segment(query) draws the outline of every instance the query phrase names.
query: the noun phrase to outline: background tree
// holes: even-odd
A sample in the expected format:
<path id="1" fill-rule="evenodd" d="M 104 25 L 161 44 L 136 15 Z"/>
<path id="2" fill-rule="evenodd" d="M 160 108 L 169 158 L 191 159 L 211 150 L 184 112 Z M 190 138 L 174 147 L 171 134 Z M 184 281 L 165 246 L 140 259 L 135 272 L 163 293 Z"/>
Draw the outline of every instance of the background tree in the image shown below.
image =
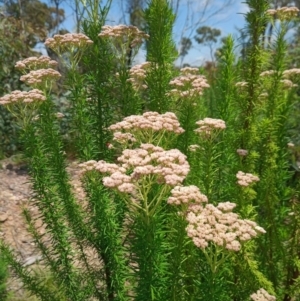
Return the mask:
<path id="1" fill-rule="evenodd" d="M 35 48 L 40 42 L 42 42 L 55 31 L 64 19 L 64 11 L 59 8 L 57 18 L 57 9 L 37 0 L 21 0 L 19 1 L 9 0 L 0 2 L 1 19 L 0 20 L 0 80 L 1 84 L 0 89 L 0 96 L 15 90 L 21 89 L 22 84 L 19 80 L 19 73 L 14 67 L 15 63 L 19 60 L 27 57 L 39 55 Z M 18 131 L 12 117 L 4 107 L 0 105 L 0 157 L 6 155 L 10 155 L 18 149 L 19 145 L 17 135 Z"/>
<path id="2" fill-rule="evenodd" d="M 37 43 L 44 42 L 47 37 L 57 32 L 58 32 L 59 26 L 65 19 L 64 10 L 59 8 L 59 0 L 56 0 L 55 6 L 51 6 L 46 3 L 42 2 L 38 0 L 23 0 L 19 1 L 11 0 L 3 0 L 3 6 L 4 12 L 6 16 L 12 17 L 20 21 L 21 27 L 21 33 L 26 36 L 26 41 L 31 48 L 35 47 Z"/>
<path id="3" fill-rule="evenodd" d="M 180 65 L 182 66 L 183 62 L 183 61 L 185 57 L 188 53 L 188 52 L 192 46 L 192 42 L 190 38 L 184 37 L 182 37 L 180 43 L 179 52 L 179 56 L 181 59 Z"/>
<path id="4" fill-rule="evenodd" d="M 218 42 L 218 38 L 221 36 L 221 32 L 219 29 L 208 27 L 210 26 L 201 26 L 196 30 L 197 34 L 195 37 L 194 37 L 197 43 L 202 44 L 205 46 L 208 46 L 210 51 L 210 55 L 211 61 L 214 61 L 213 49 L 213 45 L 217 43 Z"/>
<path id="5" fill-rule="evenodd" d="M 175 22 L 176 32 L 174 38 L 178 48 L 181 49 L 181 42 L 183 38 L 192 39 L 196 29 L 202 24 L 204 24 L 213 17 L 227 9 L 232 5 L 236 3 L 234 0 L 225 0 L 221 1 L 217 0 L 205 0 L 201 1 L 195 0 L 190 0 L 186 1 L 182 0 L 170 0 L 169 4 L 175 16 Z M 143 29 L 143 10 L 147 2 L 146 0 L 125 0 L 127 1 L 119 0 L 119 5 L 121 9 L 122 13 L 120 20 L 120 23 L 130 24 Z"/>

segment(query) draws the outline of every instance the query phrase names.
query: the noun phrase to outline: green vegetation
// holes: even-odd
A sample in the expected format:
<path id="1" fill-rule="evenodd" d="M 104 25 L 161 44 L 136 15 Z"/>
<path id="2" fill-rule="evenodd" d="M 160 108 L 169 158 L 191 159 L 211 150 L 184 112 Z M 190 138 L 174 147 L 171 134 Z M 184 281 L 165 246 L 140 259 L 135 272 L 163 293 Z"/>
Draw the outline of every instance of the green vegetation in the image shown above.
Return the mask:
<path id="1" fill-rule="evenodd" d="M 196 42 L 210 48 L 211 57 L 210 68 L 175 68 L 174 63 L 178 55 L 184 57 L 191 46 L 191 39 L 183 38 L 181 52 L 177 54 L 172 32 L 176 16 L 167 0 L 151 0 L 145 9 L 130 10 L 131 21 L 143 28 L 121 25 L 105 26 L 112 2 L 83 1 L 85 13 L 81 23 L 83 34 L 62 34 L 46 39 L 45 44 L 60 64 L 46 57 L 32 57 L 17 63 L 16 68 L 24 75 L 20 77 L 24 91 L 12 92 L 0 98 L 0 105 L 10 113 L 20 131 L 21 148 L 28 165 L 33 194 L 32 203 L 37 206 L 51 242 L 50 248 L 35 226 L 30 210 L 23 211 L 30 232 L 43 257 L 42 263 L 47 269 L 47 278 L 22 265 L 8 245 L 1 240 L 0 249 L 4 264 L 21 280 L 28 291 L 40 300 L 167 301 L 192 301 L 275 300 L 290 301 L 299 299 L 299 253 L 299 144 L 298 123 L 300 70 L 293 65 L 289 45 L 289 29 L 297 26 L 299 8 L 275 6 L 268 0 L 247 0 L 246 26 L 242 33 L 245 43 L 237 50 L 238 43 L 232 36 L 224 37 L 214 59 L 213 49 L 221 34 L 220 30 L 204 26 L 197 28 Z M 81 169 L 81 179 L 85 194 L 85 199 L 79 201 L 71 186 L 67 167 L 66 140 Z M 133 59 L 143 44 L 146 48 L 146 62 L 132 67 Z M 57 30 L 62 11 L 47 30 Z M 62 97 L 67 104 L 63 115 L 59 104 Z M 4 268 L 0 282 L 5 286 L 6 272 Z M 33 45 L 39 36 L 37 32 L 31 39 Z M 143 1 L 137 1 L 143 7 Z"/>

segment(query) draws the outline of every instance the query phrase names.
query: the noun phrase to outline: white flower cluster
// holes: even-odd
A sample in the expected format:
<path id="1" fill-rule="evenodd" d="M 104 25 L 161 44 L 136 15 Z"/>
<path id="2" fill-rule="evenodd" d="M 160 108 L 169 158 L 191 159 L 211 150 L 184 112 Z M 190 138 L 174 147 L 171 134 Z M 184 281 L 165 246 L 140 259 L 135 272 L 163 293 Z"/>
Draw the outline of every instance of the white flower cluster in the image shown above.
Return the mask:
<path id="1" fill-rule="evenodd" d="M 168 93 L 169 96 L 173 96 L 183 98 L 188 98 L 190 97 L 202 95 L 204 89 L 210 87 L 204 75 L 197 75 L 198 71 L 199 72 L 197 68 L 187 68 L 189 67 L 181 69 L 181 75 L 173 79 L 169 84 L 175 88 L 171 89 Z"/>
<path id="2" fill-rule="evenodd" d="M 100 37 L 110 38 L 127 39 L 123 41 L 125 42 L 125 43 L 129 41 L 130 42 L 130 46 L 134 48 L 135 47 L 139 45 L 143 42 L 143 39 L 148 39 L 149 35 L 144 32 L 139 30 L 137 27 L 133 26 L 120 25 L 114 26 L 104 25 L 106 26 L 103 26 L 100 34 L 97 35 Z"/>
<path id="3" fill-rule="evenodd" d="M 26 69 L 31 70 L 41 69 L 48 68 L 52 68 L 57 66 L 58 64 L 55 60 L 51 60 L 51 58 L 47 56 L 43 56 L 43 55 L 39 57 L 30 57 L 16 63 L 15 68 L 19 69 L 20 70 L 25 71 Z"/>
<path id="4" fill-rule="evenodd" d="M 269 95 L 267 92 L 262 92 L 258 97 L 261 99 L 267 98 Z"/>
<path id="5" fill-rule="evenodd" d="M 188 236 L 191 237 L 195 245 L 200 248 L 204 249 L 208 246 L 210 242 L 214 244 L 232 251 L 239 251 L 241 247 L 241 242 L 247 241 L 261 233 L 265 233 L 265 230 L 252 221 L 239 219 L 238 215 L 231 210 L 237 205 L 229 202 L 220 203 L 216 206 L 210 204 L 206 204 L 205 207 L 201 205 L 196 206 L 194 205 L 190 208 L 194 211 L 189 211 L 186 218 L 189 224 L 186 229 Z"/>
<path id="6" fill-rule="evenodd" d="M 51 68 L 47 68 L 49 69 L 45 69 L 33 70 L 31 71 L 27 74 L 20 77 L 20 80 L 24 82 L 29 85 L 35 86 L 42 86 L 46 83 L 58 80 L 61 76 L 61 74 L 57 71 Z"/>
<path id="7" fill-rule="evenodd" d="M 270 9 L 266 11 L 266 13 L 267 15 L 274 16 L 280 20 L 283 21 L 287 20 L 288 21 L 298 17 L 299 11 L 300 10 L 296 7 L 280 7 L 282 8 L 274 9 Z"/>
<path id="8" fill-rule="evenodd" d="M 88 45 L 93 44 L 93 41 L 91 40 L 85 35 L 81 33 L 66 33 L 68 34 L 60 35 L 54 35 L 53 38 L 48 38 L 45 42 L 44 44 L 48 47 L 52 49 L 56 50 L 62 53 L 63 52 L 67 51 L 69 49 L 79 48 L 83 48 L 87 46 Z"/>
<path id="9" fill-rule="evenodd" d="M 196 152 L 198 148 L 199 150 L 200 146 L 196 144 L 193 145 L 190 145 L 188 148 L 188 150 L 192 152 Z"/>
<path id="10" fill-rule="evenodd" d="M 15 103 L 28 103 L 45 101 L 46 97 L 44 96 L 43 92 L 37 89 L 33 89 L 33 90 L 27 92 L 25 91 L 21 91 L 17 90 L 10 93 L 0 98 L 0 105 L 9 105 Z"/>
<path id="11" fill-rule="evenodd" d="M 220 119 L 207 118 L 203 118 L 205 119 L 196 122 L 196 124 L 200 127 L 193 131 L 200 134 L 205 134 L 206 136 L 210 136 L 213 131 L 220 130 L 224 130 L 226 127 L 226 125 L 224 121 Z"/>
<path id="12" fill-rule="evenodd" d="M 248 151 L 244 149 L 237 149 L 236 151 L 239 156 L 244 157 L 248 155 Z"/>
<path id="13" fill-rule="evenodd" d="M 285 78 L 289 78 L 293 76 L 298 75 L 300 74 L 300 69 L 298 68 L 294 68 L 292 69 L 291 69 L 283 71 L 283 77 Z"/>
<path id="14" fill-rule="evenodd" d="M 60 112 L 58 112 L 54 115 L 59 119 L 66 117 L 64 116 L 66 115 Z"/>
<path id="15" fill-rule="evenodd" d="M 241 171 L 237 171 L 239 172 L 236 175 L 237 179 L 238 179 L 237 183 L 241 186 L 246 187 L 253 183 L 254 182 L 258 182 L 259 180 L 259 178 L 258 177 L 253 175 L 250 173 L 245 173 Z"/>
<path id="16" fill-rule="evenodd" d="M 278 73 L 276 72 L 278 71 L 272 70 L 268 70 L 266 71 L 262 71 L 264 72 L 260 73 L 260 77 L 263 77 L 272 76 Z"/>
<path id="17" fill-rule="evenodd" d="M 146 77 L 147 69 L 150 67 L 151 63 L 149 62 L 144 62 L 144 63 L 136 65 L 131 68 L 129 72 L 129 79 L 126 81 L 130 82 L 135 90 L 140 90 L 147 89 L 148 86 L 146 85 L 144 81 Z"/>
<path id="18" fill-rule="evenodd" d="M 289 89 L 295 87 L 299 86 L 298 85 L 293 83 L 292 81 L 287 79 L 282 79 L 284 80 L 280 80 L 280 81 L 283 86 L 283 88 Z"/>
<path id="19" fill-rule="evenodd" d="M 248 82 L 242 81 L 243 82 L 238 82 L 234 85 L 239 88 L 243 88 L 248 86 Z"/>
<path id="20" fill-rule="evenodd" d="M 163 113 L 165 114 L 160 114 L 156 112 L 146 112 L 142 115 L 133 115 L 126 117 L 122 121 L 110 126 L 109 129 L 113 131 L 132 131 L 141 130 L 164 131 L 173 132 L 177 134 L 180 134 L 184 132 L 183 128 L 180 127 L 180 124 L 175 114 L 171 112 Z"/>
<path id="21" fill-rule="evenodd" d="M 252 294 L 250 297 L 253 301 L 276 301 L 276 297 L 271 295 L 265 290 L 262 288 L 260 288 L 257 292 Z"/>
<path id="22" fill-rule="evenodd" d="M 122 155 L 117 159 L 120 165 L 108 163 L 102 160 L 98 162 L 90 161 L 80 164 L 84 171 L 86 171 L 94 169 L 102 173 L 107 173 L 111 175 L 103 178 L 103 183 L 106 187 L 115 188 L 120 192 L 127 193 L 139 198 L 138 191 L 140 180 L 150 175 L 155 176 L 157 183 L 173 186 L 179 185 L 182 183 L 189 171 L 190 167 L 186 159 L 186 156 L 176 149 L 167 150 L 167 151 L 160 147 L 149 144 L 141 144 L 140 148 L 132 149 L 125 149 L 122 153 Z"/>

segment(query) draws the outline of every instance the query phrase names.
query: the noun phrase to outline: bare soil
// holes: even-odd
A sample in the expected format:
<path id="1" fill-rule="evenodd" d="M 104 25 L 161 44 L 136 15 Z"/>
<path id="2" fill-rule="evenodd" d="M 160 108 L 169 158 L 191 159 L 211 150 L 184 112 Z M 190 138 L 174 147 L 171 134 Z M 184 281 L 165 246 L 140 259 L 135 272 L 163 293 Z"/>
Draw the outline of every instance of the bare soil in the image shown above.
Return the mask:
<path id="1" fill-rule="evenodd" d="M 41 221 L 37 207 L 33 204 L 31 186 L 27 168 L 24 164 L 16 163 L 11 159 L 0 160 L 0 239 L 2 239 L 13 248 L 22 264 L 26 266 L 37 265 L 41 257 L 32 237 L 27 231 L 26 223 L 22 213 L 23 208 L 28 208 L 36 220 L 36 225 L 39 229 L 39 233 L 45 233 L 45 228 Z M 77 162 L 70 162 L 68 169 L 70 176 L 72 185 L 79 198 L 83 198 L 84 194 L 80 184 L 79 175 L 79 170 Z M 14 300 L 32 300 L 24 297 L 26 293 L 22 286 L 22 283 L 17 279 L 10 276 L 8 283 L 8 288 L 9 292 L 13 293 Z"/>

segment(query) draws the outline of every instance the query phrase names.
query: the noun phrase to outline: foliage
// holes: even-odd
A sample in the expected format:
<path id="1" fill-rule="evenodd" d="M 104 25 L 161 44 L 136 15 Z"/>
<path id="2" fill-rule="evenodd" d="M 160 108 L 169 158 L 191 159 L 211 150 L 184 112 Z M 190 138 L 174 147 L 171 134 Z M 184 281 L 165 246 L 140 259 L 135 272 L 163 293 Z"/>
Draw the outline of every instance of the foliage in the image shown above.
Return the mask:
<path id="1" fill-rule="evenodd" d="M 188 53 L 192 46 L 192 42 L 191 39 L 190 39 L 186 37 L 182 37 L 181 41 L 180 42 L 180 48 L 179 57 L 181 57 L 181 66 L 182 64 L 182 63 L 184 59 L 184 58 Z"/>
<path id="2" fill-rule="evenodd" d="M 146 60 L 152 63 L 151 68 L 151 72 L 148 73 L 146 81 L 149 89 L 149 97 L 147 105 L 147 109 L 163 113 L 167 111 L 168 107 L 168 100 L 166 96 L 168 89 L 168 84 L 172 77 L 172 65 L 176 57 L 176 51 L 174 43 L 172 39 L 172 30 L 175 17 L 167 1 L 153 0 L 149 3 L 148 7 L 145 11 L 145 19 L 147 23 L 146 32 L 151 36 L 147 42 L 147 56 Z"/>
<path id="3" fill-rule="evenodd" d="M 197 34 L 194 38 L 198 44 L 203 44 L 204 46 L 208 46 L 210 50 L 210 54 L 212 61 L 213 59 L 213 50 L 212 45 L 218 41 L 218 38 L 221 34 L 221 30 L 214 28 L 213 28 L 206 26 L 202 26 L 198 28 L 197 28 L 196 32 Z"/>
<path id="4" fill-rule="evenodd" d="M 35 55 L 39 55 L 33 48 L 39 42 L 44 41 L 47 36 L 56 28 L 57 24 L 62 22 L 64 18 L 64 14 L 63 10 L 59 10 L 60 19 L 56 18 L 54 9 L 46 4 L 39 1 L 24 1 L 20 2 L 8 1 L 1 6 L 2 14 L 0 25 L 0 80 L 2 84 L 0 88 L 0 94 L 1 96 L 14 90 L 21 89 L 22 86 L 19 80 L 19 72 L 15 69 L 14 65 L 18 60 Z M 0 138 L 2 142 L 0 149 L 0 157 L 11 155 L 20 149 L 19 131 L 13 118 L 6 109 L 0 106 Z"/>
<path id="5" fill-rule="evenodd" d="M 7 300 L 7 292 L 6 283 L 8 275 L 7 264 L 5 260 L 4 262 L 2 255 L 0 258 L 0 297 L 3 301 Z"/>
<path id="6" fill-rule="evenodd" d="M 68 70 L 63 82 L 69 93 L 65 95 L 69 106 L 70 122 L 67 126 L 75 142 L 74 151 L 78 160 L 85 197 L 79 200 L 71 187 L 61 129 L 58 120 L 52 79 L 45 75 L 44 81 L 32 81 L 32 88 L 40 88 L 37 101 L 31 102 L 24 92 L 8 94 L 0 101 L 14 115 L 21 129 L 24 154 L 29 165 L 33 194 L 32 202 L 38 207 L 42 221 L 48 228 L 44 237 L 37 228 L 29 210 L 23 212 L 30 231 L 43 256 L 43 263 L 50 271 L 51 287 L 25 268 L 5 243 L 1 242 L 0 249 L 5 260 L 31 293 L 43 300 L 119 300 L 166 300 L 221 301 L 255 299 L 253 294 L 257 291 L 266 293 L 269 300 L 291 300 L 299 296 L 299 170 L 296 161 L 297 149 L 289 139 L 293 125 L 289 118 L 298 101 L 294 83 L 299 75 L 299 69 L 288 70 L 287 47 L 287 34 L 290 20 L 274 20 L 268 12 L 269 1 L 246 0 L 249 10 L 245 17 L 247 24 L 244 32 L 250 41 L 240 58 L 235 55 L 235 42 L 231 36 L 225 39 L 217 57 L 215 75 L 206 79 L 198 68 L 183 68 L 177 71 L 172 65 L 176 57 L 172 34 L 174 16 L 167 0 L 151 0 L 145 11 L 146 30 L 149 37 L 130 26 L 103 27 L 112 1 L 102 4 L 96 1 L 85 2 L 87 17 L 82 23 L 84 35 L 63 35 L 51 46 Z M 141 35 L 146 39 L 147 63 L 129 69 L 132 58 L 142 44 Z M 198 31 L 200 42 L 214 42 L 219 34 L 207 28 Z M 268 23 L 277 25 L 266 51 L 264 34 Z M 45 237 L 51 240 L 51 246 L 45 245 Z"/>
<path id="7" fill-rule="evenodd" d="M 64 20 L 64 10 L 60 9 L 57 10 L 55 7 L 49 6 L 45 3 L 38 0 L 27 0 L 20 2 L 12 0 L 7 0 L 9 1 L 4 1 L 4 9 L 5 15 L 9 17 L 19 21 L 21 26 L 21 32 L 24 37 L 24 41 L 28 47 L 33 48 L 37 43 L 45 41 L 46 38 L 53 33 Z"/>

